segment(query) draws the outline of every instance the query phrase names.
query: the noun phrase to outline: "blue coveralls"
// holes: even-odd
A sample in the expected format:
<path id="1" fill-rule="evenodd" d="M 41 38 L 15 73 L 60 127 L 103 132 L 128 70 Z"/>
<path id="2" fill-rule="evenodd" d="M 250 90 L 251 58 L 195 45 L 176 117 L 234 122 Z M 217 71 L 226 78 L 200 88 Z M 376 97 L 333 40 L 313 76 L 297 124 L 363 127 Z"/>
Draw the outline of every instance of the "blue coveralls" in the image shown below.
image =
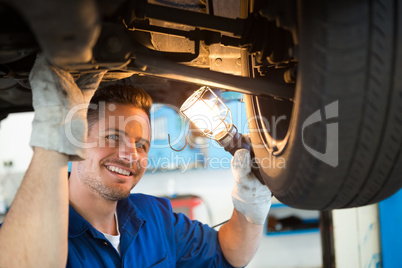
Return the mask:
<path id="1" fill-rule="evenodd" d="M 119 201 L 117 207 L 118 222 L 121 236 L 120 245 L 121 257 L 104 235 L 91 226 L 87 221 L 70 206 L 69 216 L 68 257 L 67 267 L 77 268 L 82 267 L 137 267 L 141 268 L 148 267 L 203 267 L 233 267 L 225 260 L 218 241 L 217 231 L 196 221 L 189 220 L 185 215 L 173 213 L 169 200 L 142 194 L 132 194 L 129 198 Z"/>

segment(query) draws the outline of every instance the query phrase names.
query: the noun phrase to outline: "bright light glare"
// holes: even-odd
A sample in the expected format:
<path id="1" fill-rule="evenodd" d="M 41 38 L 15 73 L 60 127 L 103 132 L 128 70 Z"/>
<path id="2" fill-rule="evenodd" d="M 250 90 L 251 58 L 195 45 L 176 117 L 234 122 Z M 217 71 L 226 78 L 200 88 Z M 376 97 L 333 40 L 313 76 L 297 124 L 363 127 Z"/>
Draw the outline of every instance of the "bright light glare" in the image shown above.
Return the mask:
<path id="1" fill-rule="evenodd" d="M 190 121 L 194 123 L 196 127 L 200 129 L 207 137 L 215 139 L 219 139 L 223 134 L 228 132 L 231 124 L 231 116 L 230 111 L 216 95 L 208 88 L 204 87 L 194 93 L 186 102 L 182 107 L 181 111 Z"/>
<path id="2" fill-rule="evenodd" d="M 221 112 L 217 104 L 216 106 L 214 100 L 199 100 L 192 105 L 189 109 L 184 112 L 185 114 L 203 133 L 215 136 L 223 130 L 228 128 L 225 123 L 220 117 Z"/>

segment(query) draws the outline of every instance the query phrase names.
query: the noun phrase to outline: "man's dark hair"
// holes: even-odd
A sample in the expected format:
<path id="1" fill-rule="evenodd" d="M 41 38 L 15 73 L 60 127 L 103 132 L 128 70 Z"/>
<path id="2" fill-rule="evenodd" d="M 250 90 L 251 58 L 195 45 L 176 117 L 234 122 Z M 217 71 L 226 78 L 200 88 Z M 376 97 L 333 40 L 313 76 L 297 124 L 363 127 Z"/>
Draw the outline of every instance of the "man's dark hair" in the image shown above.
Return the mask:
<path id="1" fill-rule="evenodd" d="M 96 91 L 90 102 L 90 105 L 87 114 L 87 119 L 89 128 L 91 128 L 93 124 L 99 120 L 99 109 L 100 103 L 113 104 L 127 104 L 132 105 L 144 111 L 150 120 L 150 109 L 152 104 L 152 100 L 148 93 L 144 89 L 140 88 L 130 85 L 108 85 L 110 86 L 101 87 Z"/>

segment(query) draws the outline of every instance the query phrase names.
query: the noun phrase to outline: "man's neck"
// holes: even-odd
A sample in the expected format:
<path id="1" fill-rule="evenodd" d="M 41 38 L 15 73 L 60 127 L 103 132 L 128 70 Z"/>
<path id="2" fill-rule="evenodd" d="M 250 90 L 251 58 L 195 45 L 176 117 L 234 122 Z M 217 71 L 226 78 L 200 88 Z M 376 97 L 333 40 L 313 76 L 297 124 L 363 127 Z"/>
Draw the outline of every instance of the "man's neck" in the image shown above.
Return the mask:
<path id="1" fill-rule="evenodd" d="M 106 200 L 100 196 L 96 193 L 90 190 L 86 185 L 82 185 L 78 180 L 73 180 L 69 179 L 69 201 L 71 206 L 86 220 L 96 229 L 101 232 L 113 235 L 118 235 L 117 228 L 114 216 L 116 211 L 117 201 L 110 201 Z"/>

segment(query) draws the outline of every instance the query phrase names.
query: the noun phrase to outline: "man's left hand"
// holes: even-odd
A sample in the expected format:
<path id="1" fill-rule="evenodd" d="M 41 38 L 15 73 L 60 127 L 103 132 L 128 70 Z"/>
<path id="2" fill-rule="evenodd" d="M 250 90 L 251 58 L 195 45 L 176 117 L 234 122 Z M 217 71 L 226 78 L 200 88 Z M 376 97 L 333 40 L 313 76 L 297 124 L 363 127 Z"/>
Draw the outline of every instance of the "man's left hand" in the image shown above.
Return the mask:
<path id="1" fill-rule="evenodd" d="M 235 209 L 244 215 L 248 222 L 261 225 L 264 224 L 271 205 L 271 193 L 266 185 L 262 185 L 251 171 L 251 159 L 249 151 L 245 149 L 239 149 L 234 155 L 231 162 L 232 173 L 235 180 L 235 185 L 232 194 L 232 199 Z"/>

